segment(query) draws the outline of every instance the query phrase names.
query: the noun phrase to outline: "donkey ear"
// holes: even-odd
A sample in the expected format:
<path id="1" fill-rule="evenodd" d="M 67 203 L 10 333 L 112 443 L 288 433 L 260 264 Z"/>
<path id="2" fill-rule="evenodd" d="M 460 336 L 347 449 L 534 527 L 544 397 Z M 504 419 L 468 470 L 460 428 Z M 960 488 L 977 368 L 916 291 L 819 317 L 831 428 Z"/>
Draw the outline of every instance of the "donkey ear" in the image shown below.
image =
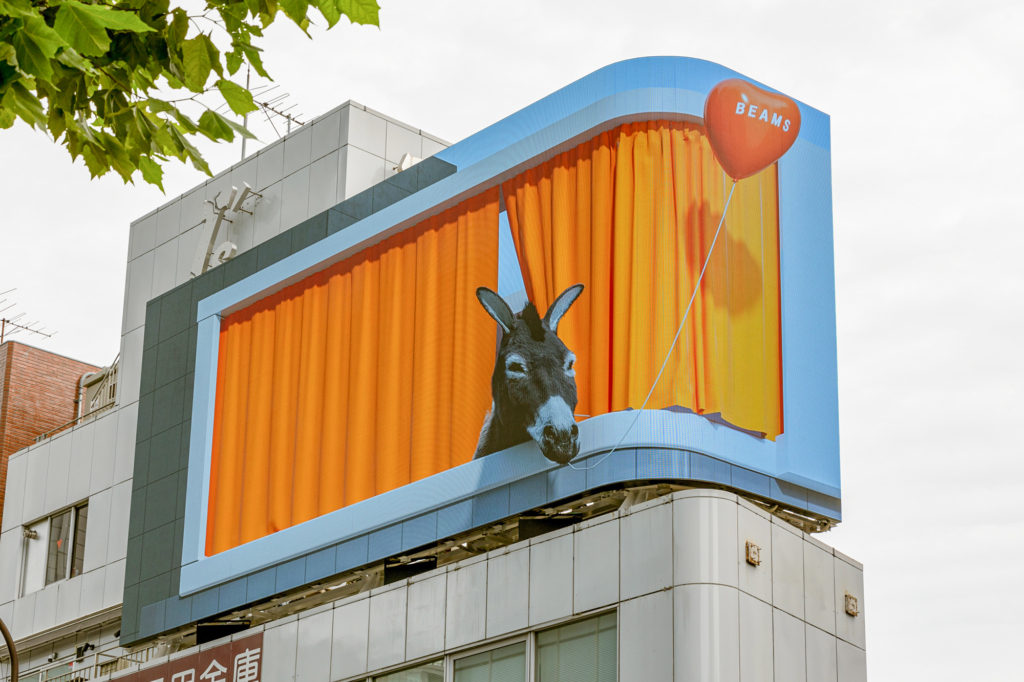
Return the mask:
<path id="1" fill-rule="evenodd" d="M 503 329 L 505 333 L 509 333 L 515 325 L 515 319 L 511 309 L 505 301 L 496 293 L 485 287 L 479 287 L 476 291 L 477 297 L 483 307 L 488 313 Z"/>
<path id="2" fill-rule="evenodd" d="M 545 316 L 545 321 L 550 329 L 557 334 L 557 328 L 561 319 L 569 309 L 585 288 L 583 284 L 577 284 L 568 288 L 558 296 L 549 308 Z"/>

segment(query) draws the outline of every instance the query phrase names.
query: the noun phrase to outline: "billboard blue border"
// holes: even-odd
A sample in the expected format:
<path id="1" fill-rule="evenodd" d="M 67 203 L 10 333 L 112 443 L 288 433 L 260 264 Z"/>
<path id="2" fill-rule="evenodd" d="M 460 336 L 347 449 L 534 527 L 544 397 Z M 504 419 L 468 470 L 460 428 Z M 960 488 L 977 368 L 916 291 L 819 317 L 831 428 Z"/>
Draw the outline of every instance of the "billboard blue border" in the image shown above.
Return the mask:
<path id="1" fill-rule="evenodd" d="M 208 558 L 204 553 L 220 319 L 425 219 L 602 130 L 625 121 L 671 116 L 700 122 L 707 91 L 722 79 L 743 76 L 718 64 L 686 58 L 660 56 L 611 64 L 437 154 L 458 168 L 456 173 L 198 302 L 199 324 L 180 591 L 184 596 L 407 519 L 443 508 L 558 468 L 528 444 L 472 462 Z M 816 494 L 839 502 L 840 492 L 837 379 L 829 124 L 828 116 L 798 101 L 803 122 L 797 142 L 779 162 L 783 379 L 786 430 L 773 444 L 695 416 L 655 411 L 645 413 L 623 448 L 627 453 L 652 448 L 712 459 L 738 472 L 725 483 L 839 521 L 838 504 L 816 508 L 807 501 Z M 581 423 L 582 458 L 611 450 L 622 434 L 624 414 L 613 413 Z M 787 495 L 783 487 L 792 483 L 809 494 Z M 688 469 L 681 479 L 711 480 Z M 660 473 L 684 473 L 678 463 Z M 745 480 L 758 481 L 753 489 L 740 483 Z"/>

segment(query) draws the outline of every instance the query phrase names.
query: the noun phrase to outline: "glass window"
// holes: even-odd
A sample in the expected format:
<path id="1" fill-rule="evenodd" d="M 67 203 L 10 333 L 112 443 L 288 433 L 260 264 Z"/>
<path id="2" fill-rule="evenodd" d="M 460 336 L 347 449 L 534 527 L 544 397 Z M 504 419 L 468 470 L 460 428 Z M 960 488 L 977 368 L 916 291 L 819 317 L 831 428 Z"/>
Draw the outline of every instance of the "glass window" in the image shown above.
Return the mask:
<path id="1" fill-rule="evenodd" d="M 520 642 L 515 644 L 458 659 L 454 662 L 454 682 L 524 682 L 526 675 L 526 642 Z"/>
<path id="2" fill-rule="evenodd" d="M 72 511 L 69 510 L 50 519 L 46 576 L 47 585 L 67 577 L 69 541 L 71 531 Z"/>
<path id="3" fill-rule="evenodd" d="M 443 660 L 432 661 L 416 667 L 403 670 L 383 676 L 374 678 L 376 682 L 443 682 L 444 678 L 444 673 Z"/>
<path id="4" fill-rule="evenodd" d="M 537 682 L 615 682 L 617 666 L 617 648 L 616 615 L 614 612 L 537 633 Z"/>
<path id="5" fill-rule="evenodd" d="M 72 551 L 71 573 L 70 577 L 75 577 L 83 574 L 85 548 L 88 510 L 88 505 L 83 505 L 75 510 L 76 517 L 74 531 L 75 542 Z"/>

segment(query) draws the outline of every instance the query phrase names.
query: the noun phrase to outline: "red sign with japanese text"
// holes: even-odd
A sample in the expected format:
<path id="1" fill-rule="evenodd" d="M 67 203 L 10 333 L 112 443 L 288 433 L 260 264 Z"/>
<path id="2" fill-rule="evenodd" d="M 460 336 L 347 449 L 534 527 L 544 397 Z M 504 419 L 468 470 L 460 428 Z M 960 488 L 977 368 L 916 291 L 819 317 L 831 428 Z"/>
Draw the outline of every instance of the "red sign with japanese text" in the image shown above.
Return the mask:
<path id="1" fill-rule="evenodd" d="M 198 647 L 188 651 L 194 652 L 122 677 L 117 678 L 117 682 L 261 682 L 263 661 L 262 656 L 263 632 L 258 632 L 231 642 L 203 650 Z"/>

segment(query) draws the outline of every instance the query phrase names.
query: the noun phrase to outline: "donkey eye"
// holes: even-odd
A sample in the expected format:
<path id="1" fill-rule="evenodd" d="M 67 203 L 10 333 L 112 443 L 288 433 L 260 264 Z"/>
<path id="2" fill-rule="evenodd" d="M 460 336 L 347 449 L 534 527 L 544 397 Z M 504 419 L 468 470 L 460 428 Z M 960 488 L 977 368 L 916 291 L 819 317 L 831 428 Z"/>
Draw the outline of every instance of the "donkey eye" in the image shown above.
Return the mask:
<path id="1" fill-rule="evenodd" d="M 571 354 L 566 357 L 564 370 L 567 376 L 571 377 L 575 376 L 575 355 Z"/>
<path id="2" fill-rule="evenodd" d="M 517 362 L 512 362 L 507 365 L 507 370 L 512 373 L 518 373 L 522 374 L 525 373 L 525 367 L 521 363 Z"/>

